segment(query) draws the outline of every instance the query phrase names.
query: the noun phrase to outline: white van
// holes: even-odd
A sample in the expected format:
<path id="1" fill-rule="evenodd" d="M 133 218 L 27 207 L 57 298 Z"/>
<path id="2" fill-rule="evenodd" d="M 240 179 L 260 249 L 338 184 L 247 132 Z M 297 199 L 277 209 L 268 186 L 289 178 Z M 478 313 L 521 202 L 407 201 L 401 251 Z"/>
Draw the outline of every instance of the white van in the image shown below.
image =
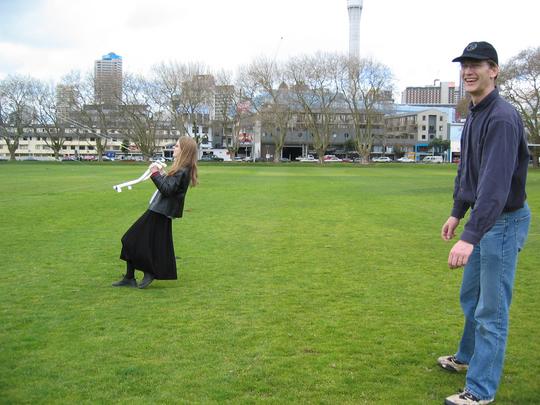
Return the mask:
<path id="1" fill-rule="evenodd" d="M 427 156 L 423 158 L 422 162 L 427 163 L 443 163 L 443 157 L 441 156 Z"/>

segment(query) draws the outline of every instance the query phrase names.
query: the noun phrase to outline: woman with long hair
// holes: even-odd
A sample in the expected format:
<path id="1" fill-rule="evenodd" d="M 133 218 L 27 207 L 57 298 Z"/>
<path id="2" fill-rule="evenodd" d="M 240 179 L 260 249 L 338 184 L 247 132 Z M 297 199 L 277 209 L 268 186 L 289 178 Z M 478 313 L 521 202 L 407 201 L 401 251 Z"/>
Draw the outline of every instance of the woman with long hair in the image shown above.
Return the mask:
<path id="1" fill-rule="evenodd" d="M 172 219 L 182 217 L 185 197 L 189 186 L 196 186 L 198 182 L 197 160 L 198 156 L 197 144 L 195 140 L 187 136 L 179 137 L 174 147 L 172 168 L 166 173 L 155 167 L 151 167 L 151 178 L 157 189 L 152 197 L 148 209 L 129 229 L 122 238 L 122 248 L 120 258 L 126 261 L 126 273 L 121 280 L 112 284 L 115 287 L 131 287 L 146 288 L 154 279 L 165 280 L 177 279 L 177 269 L 172 234 Z M 135 270 L 144 271 L 143 279 L 138 286 L 135 277 Z"/>

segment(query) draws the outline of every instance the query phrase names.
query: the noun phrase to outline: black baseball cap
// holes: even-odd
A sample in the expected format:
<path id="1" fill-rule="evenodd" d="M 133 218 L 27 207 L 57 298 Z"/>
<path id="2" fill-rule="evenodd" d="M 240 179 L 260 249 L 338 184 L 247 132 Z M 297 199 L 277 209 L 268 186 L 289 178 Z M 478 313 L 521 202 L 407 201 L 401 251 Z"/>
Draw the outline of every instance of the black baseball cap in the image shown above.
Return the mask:
<path id="1" fill-rule="evenodd" d="M 493 60 L 498 66 L 498 56 L 496 51 L 494 47 L 488 42 L 481 41 L 479 42 L 472 42 L 467 45 L 463 51 L 462 55 L 452 60 L 452 62 L 460 62 L 465 59 L 488 60 Z"/>

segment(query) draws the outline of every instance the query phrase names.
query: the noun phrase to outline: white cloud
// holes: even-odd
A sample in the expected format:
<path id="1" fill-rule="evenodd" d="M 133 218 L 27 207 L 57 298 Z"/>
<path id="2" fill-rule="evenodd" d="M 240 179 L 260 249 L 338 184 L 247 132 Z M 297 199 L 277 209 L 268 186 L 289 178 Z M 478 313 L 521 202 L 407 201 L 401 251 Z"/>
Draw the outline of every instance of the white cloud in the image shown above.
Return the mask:
<path id="1" fill-rule="evenodd" d="M 261 55 L 284 60 L 294 55 L 324 51 L 346 52 L 348 48 L 348 19 L 345 0 L 275 0 L 271 2 L 252 0 L 204 0 L 200 1 L 162 0 L 20 0 L 16 2 L 3 0 L 0 5 L 0 37 L 0 77 L 16 72 L 42 77 L 58 78 L 72 69 L 92 70 L 94 60 L 111 51 L 123 56 L 125 70 L 144 73 L 154 64 L 162 61 L 203 62 L 215 69 L 225 68 L 231 70 Z M 511 8 L 501 1 L 475 0 L 434 1 L 428 0 L 364 0 L 360 38 L 362 56 L 371 57 L 389 66 L 395 74 L 400 90 L 409 85 L 422 85 L 432 83 L 434 79 L 458 81 L 458 68 L 450 61 L 472 40 L 486 40 L 492 42 L 498 50 L 502 63 L 526 47 L 539 46 L 536 18 L 540 13 L 540 3 L 515 0 Z"/>

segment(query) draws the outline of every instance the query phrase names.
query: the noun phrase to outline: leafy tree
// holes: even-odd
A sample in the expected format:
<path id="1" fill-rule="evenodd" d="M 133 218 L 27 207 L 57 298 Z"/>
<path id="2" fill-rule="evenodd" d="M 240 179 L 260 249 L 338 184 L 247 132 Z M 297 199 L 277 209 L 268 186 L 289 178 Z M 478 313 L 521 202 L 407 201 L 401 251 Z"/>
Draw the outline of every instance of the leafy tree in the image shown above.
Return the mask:
<path id="1" fill-rule="evenodd" d="M 129 139 L 123 139 L 121 145 L 120 149 L 123 154 L 124 152 L 124 154 L 129 152 L 129 147 L 130 143 Z"/>
<path id="2" fill-rule="evenodd" d="M 440 155 L 449 149 L 450 149 L 450 141 L 445 139 L 437 138 L 433 138 L 435 139 L 431 140 L 428 146 L 429 148 L 433 149 L 433 153 L 436 155 Z"/>
<path id="3" fill-rule="evenodd" d="M 401 145 L 397 144 L 396 143 L 393 147 L 394 156 L 396 159 L 399 158 L 403 157 L 405 154 L 405 153 Z"/>
<path id="4" fill-rule="evenodd" d="M 355 141 L 351 139 L 347 139 L 344 143 L 343 147 L 346 155 L 348 157 L 349 152 L 357 150 L 356 149 L 356 145 Z"/>
<path id="5" fill-rule="evenodd" d="M 506 64 L 501 67 L 501 71 L 498 80 L 502 95 L 514 105 L 520 113 L 527 131 L 530 144 L 540 145 L 540 47 L 525 49 L 509 60 Z M 540 148 L 536 146 L 532 148 L 533 160 L 533 166 L 538 167 L 538 159 L 540 155 Z"/>

